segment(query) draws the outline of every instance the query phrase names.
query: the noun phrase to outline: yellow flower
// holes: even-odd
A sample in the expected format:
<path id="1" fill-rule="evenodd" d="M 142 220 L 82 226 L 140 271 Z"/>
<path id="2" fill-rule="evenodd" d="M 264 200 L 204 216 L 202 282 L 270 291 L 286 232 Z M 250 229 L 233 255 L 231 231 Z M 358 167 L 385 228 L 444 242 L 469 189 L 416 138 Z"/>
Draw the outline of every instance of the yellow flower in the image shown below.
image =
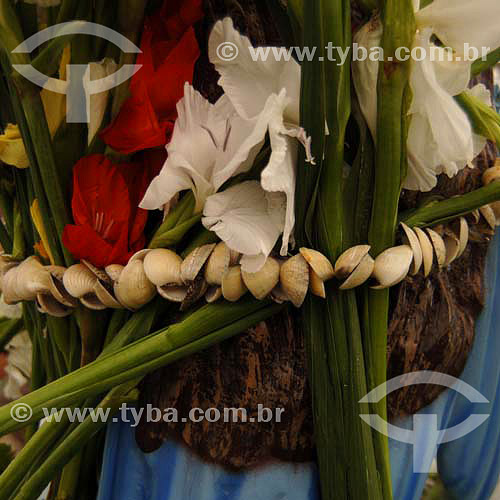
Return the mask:
<path id="1" fill-rule="evenodd" d="M 31 216 L 35 227 L 41 239 L 41 242 L 47 254 L 51 264 L 54 265 L 54 259 L 50 249 L 47 234 L 44 227 L 39 205 L 38 201 L 39 200 L 35 199 L 32 204 L 30 208 Z"/>
<path id="2" fill-rule="evenodd" d="M 29 162 L 18 125 L 8 124 L 5 130 L 4 134 L 0 135 L 0 160 L 5 163 L 20 168 L 26 168 L 29 166 Z"/>

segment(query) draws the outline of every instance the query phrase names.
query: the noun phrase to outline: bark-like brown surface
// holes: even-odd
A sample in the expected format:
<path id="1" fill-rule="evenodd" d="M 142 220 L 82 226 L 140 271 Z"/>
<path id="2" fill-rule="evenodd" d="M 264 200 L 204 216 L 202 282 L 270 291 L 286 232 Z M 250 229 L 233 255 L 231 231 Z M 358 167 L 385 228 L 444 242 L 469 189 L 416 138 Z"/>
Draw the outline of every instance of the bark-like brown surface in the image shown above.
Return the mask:
<path id="1" fill-rule="evenodd" d="M 154 451 L 168 438 L 174 438 L 184 443 L 202 457 L 230 468 L 250 467 L 263 464 L 274 458 L 297 461 L 308 460 L 314 457 L 314 445 L 310 396 L 307 378 L 306 355 L 303 335 L 293 317 L 284 313 L 210 349 L 157 371 L 146 378 L 141 385 L 141 404 L 162 408 L 178 408 L 180 418 L 187 417 L 190 408 L 246 408 L 249 417 L 254 417 L 259 404 L 271 409 L 284 408 L 282 421 L 265 423 L 250 422 L 154 423 L 141 421 L 136 432 L 137 443 L 145 451 Z M 429 280 L 420 276 L 408 278 L 402 285 L 392 290 L 388 353 L 388 376 L 392 377 L 409 371 L 425 369 L 438 371 L 456 376 L 462 371 L 473 341 L 475 321 L 484 303 L 483 271 L 489 231 L 483 226 L 472 230 L 472 241 L 465 254 L 447 269 L 439 271 L 435 266 Z M 206 55 L 207 35 L 214 20 L 229 14 L 239 29 L 250 36 L 254 44 L 280 44 L 280 38 L 267 3 L 251 0 L 239 3 L 235 0 L 212 0 L 206 3 L 207 17 L 198 30 L 202 53 L 196 69 L 195 86 L 213 102 L 222 93 L 216 83 L 218 78 Z M 447 197 L 473 190 L 481 185 L 480 174 L 494 160 L 494 148 L 490 146 L 477 161 L 479 168 L 466 170 L 452 180 L 442 177 L 434 193 Z M 414 412 L 434 400 L 441 391 L 439 387 L 414 386 L 394 393 L 389 397 L 389 411 L 392 417 Z M 416 206 L 425 195 L 404 192 L 400 209 Z M 356 14 L 356 24 L 360 24 L 360 16 Z"/>

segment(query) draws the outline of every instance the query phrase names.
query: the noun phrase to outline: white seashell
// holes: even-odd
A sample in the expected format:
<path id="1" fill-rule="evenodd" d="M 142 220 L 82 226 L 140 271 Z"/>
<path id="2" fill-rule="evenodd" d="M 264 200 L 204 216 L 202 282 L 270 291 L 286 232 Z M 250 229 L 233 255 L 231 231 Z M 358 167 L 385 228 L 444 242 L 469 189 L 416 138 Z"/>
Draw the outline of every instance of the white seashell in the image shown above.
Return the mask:
<path id="1" fill-rule="evenodd" d="M 10 269 L 2 275 L 2 288 L 3 298 L 6 304 L 10 305 L 19 302 L 21 299 L 18 298 L 15 292 L 15 282 L 17 279 L 17 266 Z"/>
<path id="2" fill-rule="evenodd" d="M 165 299 L 171 302 L 182 303 L 187 295 L 188 287 L 184 286 L 163 286 L 161 287 L 157 287 L 158 294 Z"/>
<path id="3" fill-rule="evenodd" d="M 500 224 L 500 201 L 496 201 L 498 202 L 494 202 L 489 205 L 493 212 L 495 216 L 496 220 L 496 226 L 499 226 Z"/>
<path id="4" fill-rule="evenodd" d="M 120 309 L 123 307 L 120 303 L 115 297 L 113 291 L 112 285 L 110 285 L 99 280 L 97 280 L 94 286 L 94 290 L 93 291 L 97 300 L 106 307 L 116 309 Z"/>
<path id="5" fill-rule="evenodd" d="M 288 259 L 281 267 L 279 277 L 282 289 L 295 307 L 301 307 L 307 294 L 309 286 L 309 267 L 307 262 L 300 253 Z"/>
<path id="6" fill-rule="evenodd" d="M 474 209 L 470 214 L 474 222 L 474 224 L 478 224 L 480 220 L 480 213 L 478 209 Z"/>
<path id="7" fill-rule="evenodd" d="M 88 293 L 80 299 L 81 303 L 86 307 L 89 309 L 98 311 L 101 310 L 105 310 L 107 307 L 97 296 L 95 293 Z"/>
<path id="8" fill-rule="evenodd" d="M 231 302 L 236 302 L 247 292 L 247 288 L 243 280 L 240 266 L 233 266 L 235 267 L 230 267 L 226 273 L 223 277 L 221 286 L 222 288 L 222 293 L 225 299 Z"/>
<path id="9" fill-rule="evenodd" d="M 493 210 L 490 205 L 485 205 L 479 209 L 481 214 L 484 218 L 490 227 L 491 229 L 495 229 L 497 220 L 497 218 L 494 211 Z"/>
<path id="10" fill-rule="evenodd" d="M 445 244 L 443 239 L 440 235 L 430 228 L 426 228 L 427 233 L 431 240 L 434 250 L 439 268 L 443 267 L 445 263 L 446 259 L 446 249 Z"/>
<path id="11" fill-rule="evenodd" d="M 129 260 L 129 263 L 135 260 L 144 261 L 145 258 L 148 253 L 151 252 L 151 249 L 142 249 L 134 254 Z"/>
<path id="12" fill-rule="evenodd" d="M 486 170 L 483 174 L 482 179 L 483 183 L 485 186 L 490 184 L 490 183 L 495 181 L 500 180 L 500 164 L 497 159 L 496 165 Z"/>
<path id="13" fill-rule="evenodd" d="M 193 250 L 184 260 L 181 265 L 181 280 L 186 284 L 189 282 L 194 280 L 198 275 L 217 244 L 207 244 Z"/>
<path id="14" fill-rule="evenodd" d="M 10 255 L 6 254 L 2 254 L 1 256 L 0 254 L 0 275 L 2 276 L 8 271 L 14 267 L 17 267 L 19 264 L 19 262 L 13 259 Z"/>
<path id="15" fill-rule="evenodd" d="M 156 288 L 148 279 L 145 273 L 142 260 L 138 259 L 130 260 L 123 270 L 118 280 L 114 285 L 114 289 L 115 295 L 118 300 L 123 306 L 132 310 L 138 309 L 152 300 L 156 292 Z"/>
<path id="16" fill-rule="evenodd" d="M 309 268 L 309 288 L 312 294 L 318 296 L 322 298 L 326 298 L 326 293 L 324 281 L 319 278 L 315 271 L 311 268 Z"/>
<path id="17" fill-rule="evenodd" d="M 123 265 L 117 264 L 112 264 L 105 267 L 105 271 L 108 276 L 112 281 L 113 282 L 117 281 L 124 267 Z"/>
<path id="18" fill-rule="evenodd" d="M 356 268 L 351 274 L 343 283 L 339 288 L 342 290 L 346 290 L 354 288 L 360 286 L 368 280 L 372 274 L 374 269 L 375 260 L 367 253 Z"/>
<path id="19" fill-rule="evenodd" d="M 446 250 L 446 256 L 444 266 L 448 266 L 458 257 L 460 250 L 460 243 L 459 239 L 454 236 L 448 235 L 444 237 L 444 241 Z"/>
<path id="20" fill-rule="evenodd" d="M 146 254 L 144 260 L 144 271 L 149 280 L 156 286 L 173 285 L 182 285 L 181 274 L 181 270 L 182 258 L 172 251 L 167 249 L 154 249 Z"/>
<path id="21" fill-rule="evenodd" d="M 199 275 L 198 277 L 187 286 L 187 292 L 185 297 L 181 304 L 180 311 L 185 311 L 195 303 L 203 296 L 204 296 L 208 289 L 208 285 L 203 276 Z"/>
<path id="22" fill-rule="evenodd" d="M 405 244 L 409 244 L 413 252 L 413 261 L 411 269 L 411 274 L 416 275 L 419 271 L 422 265 L 423 258 L 421 246 L 419 240 L 414 231 L 405 224 L 401 222 L 401 225 L 405 233 L 406 239 Z"/>
<path id="23" fill-rule="evenodd" d="M 432 268 L 433 262 L 434 252 L 433 247 L 431 241 L 427 235 L 422 229 L 418 228 L 414 228 L 415 233 L 418 238 L 422 252 L 422 257 L 424 269 L 424 277 L 427 277 L 430 273 Z"/>
<path id="24" fill-rule="evenodd" d="M 91 263 L 83 259 L 82 258 L 81 263 L 84 265 L 91 271 L 98 280 L 108 283 L 112 284 L 112 281 L 106 272 L 101 269 L 98 268 Z"/>
<path id="25" fill-rule="evenodd" d="M 230 250 L 230 266 L 234 266 L 238 264 L 240 260 L 241 256 L 242 255 L 238 252 L 231 249 Z"/>
<path id="26" fill-rule="evenodd" d="M 272 290 L 270 294 L 270 298 L 275 302 L 279 304 L 287 303 L 290 299 L 284 291 L 280 283 L 278 283 L 278 285 Z"/>
<path id="27" fill-rule="evenodd" d="M 72 309 L 58 302 L 51 294 L 45 293 L 40 293 L 36 295 L 37 308 L 40 312 L 48 314 L 55 317 L 65 317 L 72 313 Z"/>
<path id="28" fill-rule="evenodd" d="M 80 263 L 71 266 L 66 270 L 63 276 L 63 284 L 66 290 L 71 296 L 79 299 L 80 298 L 87 294 L 92 293 L 94 286 L 97 281 L 97 278 L 91 270 L 85 265 Z"/>
<path id="29" fill-rule="evenodd" d="M 334 270 L 332 265 L 328 258 L 321 253 L 315 250 L 307 248 L 300 248 L 299 252 L 302 255 L 309 265 L 315 272 L 321 280 L 326 281 L 331 280 L 334 276 Z"/>
<path id="30" fill-rule="evenodd" d="M 60 303 L 68 307 L 73 308 L 77 306 L 78 302 L 75 298 L 68 293 L 63 283 L 63 277 L 66 271 L 66 268 L 59 266 L 46 266 L 45 269 L 49 271 L 50 275 L 50 292 L 55 299 Z"/>
<path id="31" fill-rule="evenodd" d="M 273 289 L 278 283 L 280 276 L 280 263 L 272 257 L 268 257 L 265 263 L 261 269 L 255 273 L 251 273 L 243 271 L 241 272 L 243 281 L 248 289 L 256 299 L 263 300 Z"/>
<path id="32" fill-rule="evenodd" d="M 342 280 L 350 276 L 363 259 L 368 253 L 371 247 L 368 245 L 358 245 L 348 249 L 340 255 L 335 264 L 334 272 L 337 279 Z"/>
<path id="33" fill-rule="evenodd" d="M 215 285 L 220 286 L 222 282 L 222 278 L 231 264 L 231 251 L 224 242 L 222 242 L 217 244 L 207 261 L 205 268 L 205 279 L 209 285 Z"/>
<path id="34" fill-rule="evenodd" d="M 16 269 L 15 279 L 13 281 L 14 292 L 13 293 L 17 300 L 17 301 L 24 300 L 34 300 L 39 293 L 50 292 L 51 279 L 50 274 L 38 260 L 35 256 L 31 256 L 21 263 Z"/>
<path id="35" fill-rule="evenodd" d="M 457 257 L 458 258 L 463 254 L 467 246 L 469 238 L 469 227 L 465 217 L 459 217 L 458 228 L 459 250 Z"/>
<path id="36" fill-rule="evenodd" d="M 400 283 L 408 274 L 413 258 L 413 252 L 410 246 L 405 245 L 390 248 L 381 253 L 375 260 L 373 272 L 374 278 L 378 281 L 379 285 L 371 287 L 375 289 L 385 289 Z"/>
<path id="37" fill-rule="evenodd" d="M 205 299 L 207 303 L 213 303 L 220 299 L 222 296 L 222 288 L 219 286 L 211 286 L 213 287 L 209 287 L 209 288 L 205 294 Z"/>

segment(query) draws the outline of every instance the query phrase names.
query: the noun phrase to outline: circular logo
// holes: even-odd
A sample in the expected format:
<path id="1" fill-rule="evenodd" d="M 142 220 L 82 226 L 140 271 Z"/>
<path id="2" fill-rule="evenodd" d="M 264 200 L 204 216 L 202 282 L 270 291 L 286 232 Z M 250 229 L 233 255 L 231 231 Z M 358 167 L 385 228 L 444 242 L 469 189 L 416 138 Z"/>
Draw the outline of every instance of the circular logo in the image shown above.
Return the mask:
<path id="1" fill-rule="evenodd" d="M 32 408 L 28 405 L 24 403 L 19 403 L 12 406 L 10 412 L 12 419 L 18 422 L 24 422 L 28 421 L 31 417 L 33 413 Z"/>
<path id="2" fill-rule="evenodd" d="M 217 48 L 216 52 L 218 57 L 222 60 L 228 62 L 232 61 L 236 59 L 239 53 L 239 49 L 238 49 L 237 45 L 231 42 L 222 42 Z"/>

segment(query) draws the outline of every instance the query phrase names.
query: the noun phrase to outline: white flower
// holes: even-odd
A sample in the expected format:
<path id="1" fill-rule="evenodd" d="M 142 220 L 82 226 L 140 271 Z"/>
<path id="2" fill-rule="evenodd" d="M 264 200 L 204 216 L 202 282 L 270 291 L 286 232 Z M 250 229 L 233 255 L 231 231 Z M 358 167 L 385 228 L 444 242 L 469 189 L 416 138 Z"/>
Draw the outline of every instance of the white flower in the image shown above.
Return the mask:
<path id="1" fill-rule="evenodd" d="M 236 113 L 231 103 L 223 95 L 214 106 L 206 100 L 190 85 L 186 83 L 184 98 L 177 104 L 178 116 L 175 124 L 171 143 L 167 146 L 168 158 L 160 173 L 151 183 L 140 206 L 149 210 L 160 208 L 181 190 L 192 190 L 196 199 L 196 212 L 201 212 L 207 198 L 216 192 L 230 178 L 251 168 L 255 157 L 262 145 L 263 139 L 259 141 L 253 138 L 256 121 L 243 119 Z"/>
<path id="2" fill-rule="evenodd" d="M 484 47 L 489 48 L 491 52 L 500 46 L 500 31 L 498 23 L 500 18 L 500 2 L 496 0 L 434 0 L 431 4 L 420 10 L 416 13 L 417 28 L 430 27 L 444 45 L 451 47 L 461 57 L 464 53 L 464 44 L 468 43 L 470 47 L 474 47 L 480 51 Z"/>
<path id="3" fill-rule="evenodd" d="M 31 341 L 28 332 L 25 330 L 18 334 L 7 344 L 6 349 L 8 356 L 7 365 L 5 369 L 7 376 L 7 382 L 3 389 L 4 395 L 7 399 L 14 400 L 22 396 L 22 389 L 29 381 L 31 377 L 32 347 Z"/>
<path id="4" fill-rule="evenodd" d="M 488 12 L 488 20 L 493 12 L 499 11 L 500 4 L 495 0 L 480 0 L 473 3 L 460 0 L 436 0 L 429 6 L 416 13 L 418 30 L 415 36 L 414 47 L 422 47 L 427 57 L 421 61 L 412 60 L 410 83 L 413 99 L 409 112 L 411 120 L 407 143 L 409 170 L 402 187 L 414 190 L 429 191 L 437 184 L 437 175 L 445 173 L 450 177 L 454 176 L 474 159 L 484 146 L 484 141 L 474 134 L 467 115 L 453 98 L 467 89 L 470 78 L 470 62 L 463 61 L 462 53 L 465 41 L 472 45 L 490 43 L 493 50 L 500 45 L 499 29 L 492 30 L 489 23 L 485 23 L 484 12 Z M 353 79 L 362 110 L 374 137 L 376 137 L 376 126 L 378 61 L 367 60 L 353 65 Z M 356 34 L 355 41 L 368 49 L 381 44 L 382 28 L 378 19 L 373 19 Z M 431 41 L 433 34 L 455 50 L 437 46 Z M 481 22 L 477 23 L 478 16 L 474 9 L 481 14 Z M 462 28 L 456 30 L 457 22 Z"/>
<path id="5" fill-rule="evenodd" d="M 252 46 L 250 40 L 236 31 L 230 18 L 226 18 L 215 24 L 209 39 L 209 58 L 221 76 L 218 82 L 240 116 L 252 120 L 256 120 L 259 124 L 254 131 L 253 140 L 260 143 L 265 137 L 265 133 L 269 133 L 272 151 L 268 165 L 263 170 L 261 180 L 263 188 L 267 191 L 284 193 L 287 199 L 286 220 L 282 241 L 281 255 L 286 255 L 290 238 L 295 224 L 294 211 L 295 178 L 296 158 L 296 140 L 302 143 L 305 148 L 308 161 L 314 163 L 310 150 L 310 140 L 299 125 L 300 91 L 301 70 L 299 65 L 292 57 L 289 61 L 275 59 L 272 50 L 265 61 L 252 57 Z M 218 48 L 230 42 L 237 50 L 237 57 L 230 61 L 219 57 Z"/>
<path id="6" fill-rule="evenodd" d="M 265 191 L 258 181 L 246 181 L 211 196 L 207 199 L 204 210 L 203 224 L 212 231 L 232 249 L 243 254 L 241 261 L 242 268 L 249 272 L 256 272 L 262 267 L 283 231 L 285 214 L 284 208 L 285 202 L 284 195 L 280 193 L 270 193 Z"/>

